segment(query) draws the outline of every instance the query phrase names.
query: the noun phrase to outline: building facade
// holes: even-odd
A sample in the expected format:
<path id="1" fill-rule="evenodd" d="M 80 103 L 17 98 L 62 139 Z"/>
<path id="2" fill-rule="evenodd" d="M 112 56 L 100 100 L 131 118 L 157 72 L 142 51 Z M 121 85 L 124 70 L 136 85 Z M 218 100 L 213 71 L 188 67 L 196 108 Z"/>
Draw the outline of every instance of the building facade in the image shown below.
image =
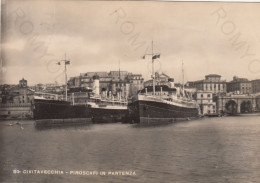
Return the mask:
<path id="1" fill-rule="evenodd" d="M 2 100 L 0 104 L 0 118 L 31 118 L 32 116 L 31 103 L 33 99 L 34 95 L 34 90 L 27 86 L 27 80 L 23 79 L 21 80 L 20 80 L 18 85 L 10 87 L 7 85 L 3 86 L 5 87 L 1 89 Z"/>
<path id="2" fill-rule="evenodd" d="M 216 109 L 216 102 L 213 102 L 213 92 L 209 91 L 199 91 L 201 90 L 197 91 L 196 98 L 197 103 L 200 107 L 200 113 L 201 115 L 210 114 L 215 114 L 217 112 Z"/>
<path id="3" fill-rule="evenodd" d="M 128 98 L 132 96 L 137 93 L 137 91 L 143 88 L 143 80 L 144 80 L 141 74 L 135 74 L 129 73 L 126 71 L 112 71 L 108 72 L 93 72 L 81 73 L 80 76 L 76 77 L 71 77 L 68 82 L 69 88 L 73 88 L 82 87 L 89 89 L 93 88 L 93 77 L 98 75 L 99 79 L 99 87 L 100 91 L 99 92 L 106 90 L 107 91 L 111 91 L 113 95 L 115 95 L 120 91 L 122 95 L 122 97 Z"/>
<path id="4" fill-rule="evenodd" d="M 29 103 L 33 100 L 34 92 L 35 91 L 30 88 L 29 88 L 27 84 L 27 80 L 23 79 L 19 81 L 19 85 L 17 85 L 11 88 L 9 93 L 8 96 L 9 96 L 7 102 L 8 103 L 20 104 Z"/>
<path id="5" fill-rule="evenodd" d="M 239 78 L 236 76 L 234 76 L 232 81 L 228 82 L 227 85 L 227 91 L 228 93 L 231 92 L 235 94 L 251 94 L 252 92 L 252 81 L 251 83 L 248 79 L 244 78 Z"/>
<path id="6" fill-rule="evenodd" d="M 168 85 L 168 81 L 170 78 L 167 74 L 163 73 L 159 74 L 157 71 L 155 74 L 155 85 Z M 152 86 L 153 85 L 153 81 L 152 79 L 144 82 L 144 87 Z"/>
<path id="7" fill-rule="evenodd" d="M 195 88 L 198 90 L 200 90 L 206 92 L 212 92 L 213 94 L 226 93 L 227 91 L 226 84 L 226 80 L 221 80 L 221 76 L 216 74 L 208 74 L 210 75 L 206 75 L 204 80 L 194 81 L 189 82 L 186 84 L 190 87 Z"/>
<path id="8" fill-rule="evenodd" d="M 257 80 L 253 80 L 251 81 L 252 85 L 252 93 L 260 93 L 260 79 L 255 79 Z"/>

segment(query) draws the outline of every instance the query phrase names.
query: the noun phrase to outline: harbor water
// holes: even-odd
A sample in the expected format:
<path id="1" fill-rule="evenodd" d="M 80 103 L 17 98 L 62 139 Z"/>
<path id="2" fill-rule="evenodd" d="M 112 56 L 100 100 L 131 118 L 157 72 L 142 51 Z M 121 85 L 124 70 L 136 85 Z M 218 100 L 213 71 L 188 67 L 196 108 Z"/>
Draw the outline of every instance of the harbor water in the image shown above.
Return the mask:
<path id="1" fill-rule="evenodd" d="M 195 183 L 216 183 L 220 182 L 233 183 L 260 183 L 260 116 L 252 116 L 205 118 L 180 122 L 164 126 L 148 127 L 140 127 L 134 124 L 123 124 L 119 123 L 109 124 L 95 124 L 48 128 L 36 128 L 33 121 L 0 121 L 0 183 L 15 183 L 53 182 L 68 182 L 91 183 L 98 182 L 105 183 L 109 182 L 118 183 L 124 182 L 153 183 Z M 35 171 L 37 170 L 46 170 L 45 173 Z M 56 170 L 53 175 L 48 172 Z"/>

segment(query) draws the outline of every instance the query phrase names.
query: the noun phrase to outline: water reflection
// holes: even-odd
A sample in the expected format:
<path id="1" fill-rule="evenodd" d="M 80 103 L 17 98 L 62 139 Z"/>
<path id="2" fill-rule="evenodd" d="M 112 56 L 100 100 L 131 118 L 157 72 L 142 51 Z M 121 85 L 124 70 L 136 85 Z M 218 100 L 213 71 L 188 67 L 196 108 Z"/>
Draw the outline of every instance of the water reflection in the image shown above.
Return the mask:
<path id="1" fill-rule="evenodd" d="M 75 130 L 79 129 L 90 130 L 92 128 L 92 124 L 74 124 L 58 125 L 50 125 L 46 126 L 42 125 L 37 125 L 37 123 L 35 123 L 35 128 L 37 131 L 50 130 L 59 130 L 68 129 L 66 130 L 73 129 Z"/>
<path id="2" fill-rule="evenodd" d="M 119 123 L 109 124 L 92 124 L 84 125 L 40 127 L 36 126 L 33 121 L 20 121 L 17 125 L 15 121 L 6 121 L 0 123 L 0 182 L 44 182 L 46 179 L 49 182 L 99 182 L 103 183 L 110 182 L 149 182 L 153 183 L 164 182 L 176 182 L 187 183 L 196 182 L 201 183 L 229 182 L 233 183 L 256 182 L 260 182 L 260 155 L 259 151 L 260 127 L 259 116 L 253 117 L 246 117 L 241 117 L 205 118 L 201 119 L 179 122 L 171 124 L 157 126 L 143 126 L 136 124 L 123 124 Z M 34 175 L 16 175 L 12 174 L 12 169 L 56 169 L 65 171 L 76 170 L 102 171 L 123 170 L 136 171 L 137 176 L 80 176 L 60 175 L 56 176 Z M 7 125 L 13 123 L 12 127 Z"/>

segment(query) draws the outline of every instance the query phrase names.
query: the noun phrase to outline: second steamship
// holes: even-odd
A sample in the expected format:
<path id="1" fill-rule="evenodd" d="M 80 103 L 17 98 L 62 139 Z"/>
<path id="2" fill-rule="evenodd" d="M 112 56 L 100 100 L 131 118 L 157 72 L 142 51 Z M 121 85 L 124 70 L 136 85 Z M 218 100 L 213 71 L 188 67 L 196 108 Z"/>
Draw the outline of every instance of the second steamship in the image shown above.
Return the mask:
<path id="1" fill-rule="evenodd" d="M 132 102 L 129 106 L 131 118 L 137 123 L 144 124 L 157 124 L 170 123 L 175 121 L 179 119 L 197 117 L 199 112 L 197 103 L 192 98 L 191 93 L 187 92 L 184 88 L 184 83 L 182 87 L 174 87 L 174 79 L 170 78 L 167 85 L 156 85 L 154 69 L 154 60 L 160 58 L 160 54 L 156 53 L 155 55 L 153 52 L 153 42 L 152 45 L 152 53 L 148 54 L 143 57 L 145 60 L 145 56 L 150 55 L 152 62 L 152 75 L 153 85 L 147 87 L 142 90 L 134 97 Z"/>
<path id="2" fill-rule="evenodd" d="M 85 101 L 88 106 L 89 104 L 93 122 L 96 123 L 120 122 L 125 122 L 125 119 L 126 121 L 128 115 L 127 100 L 126 98 L 122 97 L 122 93 L 119 89 L 116 94 L 112 94 L 112 91 L 108 91 L 104 88 L 100 93 L 99 80 L 99 76 L 94 74 L 93 79 L 93 86 L 91 94 L 90 92 L 90 97 Z M 75 100 L 81 104 L 82 100 L 79 99 L 81 98 L 75 96 Z"/>

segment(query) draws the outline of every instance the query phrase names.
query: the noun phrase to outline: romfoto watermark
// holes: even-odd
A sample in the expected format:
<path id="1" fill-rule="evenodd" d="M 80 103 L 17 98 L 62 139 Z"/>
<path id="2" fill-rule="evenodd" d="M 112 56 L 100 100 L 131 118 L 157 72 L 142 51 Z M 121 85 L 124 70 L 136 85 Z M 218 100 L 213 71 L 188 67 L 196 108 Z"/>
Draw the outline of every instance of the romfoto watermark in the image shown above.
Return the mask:
<path id="1" fill-rule="evenodd" d="M 30 14 L 30 12 L 28 12 L 21 7 L 18 7 L 12 11 L 7 13 L 6 32 L 11 33 L 19 34 L 26 42 L 26 49 L 30 50 L 35 57 L 27 61 L 30 62 L 35 60 L 40 61 L 46 65 L 46 68 L 49 73 L 55 74 L 54 78 L 57 79 L 60 77 L 63 77 L 64 71 L 63 67 L 58 67 L 56 64 L 58 61 L 55 55 L 51 53 L 49 47 L 55 35 L 55 24 L 56 26 L 55 18 L 55 14 L 54 5 L 50 4 L 50 7 L 46 13 L 42 14 L 42 18 L 40 22 L 35 22 L 34 18 Z M 53 1 L 49 0 L 50 3 L 53 3 Z"/>
<path id="2" fill-rule="evenodd" d="M 226 11 L 223 7 L 221 7 L 216 10 L 210 14 L 216 18 L 216 24 L 219 26 L 220 30 L 227 38 L 234 50 L 238 52 L 240 56 L 240 59 L 242 59 L 248 62 L 248 71 L 255 74 L 259 74 L 260 72 L 260 59 L 258 59 L 256 54 L 252 49 L 249 42 L 245 40 L 242 39 L 242 33 L 237 27 L 235 22 L 229 19 L 228 15 Z"/>
<path id="3" fill-rule="evenodd" d="M 111 14 L 110 12 L 110 16 L 112 16 L 115 22 L 114 23 L 118 26 L 120 31 L 122 35 L 126 36 L 127 43 L 132 47 L 133 51 L 137 51 L 139 49 L 143 48 L 144 50 L 148 49 L 149 46 L 146 41 L 145 41 L 140 38 L 141 32 L 140 32 L 136 30 L 136 23 L 130 20 L 125 10 L 121 7 L 120 7 L 114 11 Z"/>
<path id="4" fill-rule="evenodd" d="M 121 6 L 114 11 L 109 15 L 113 17 L 113 20 L 116 25 L 117 25 L 120 31 L 120 33 L 126 37 L 127 44 L 131 47 L 131 51 L 130 49 L 129 52 L 136 52 L 142 50 L 143 54 L 146 54 L 147 52 L 151 52 L 150 40 L 149 42 L 144 40 L 141 38 L 142 32 L 137 30 L 136 27 L 136 23 L 129 18 L 127 13 Z M 157 59 L 155 60 L 154 61 L 156 70 L 154 71 L 159 72 L 160 72 L 161 68 L 161 64 L 159 60 Z M 147 68 L 149 73 L 152 73 L 152 66 L 151 62 L 148 62 L 147 64 Z"/>

